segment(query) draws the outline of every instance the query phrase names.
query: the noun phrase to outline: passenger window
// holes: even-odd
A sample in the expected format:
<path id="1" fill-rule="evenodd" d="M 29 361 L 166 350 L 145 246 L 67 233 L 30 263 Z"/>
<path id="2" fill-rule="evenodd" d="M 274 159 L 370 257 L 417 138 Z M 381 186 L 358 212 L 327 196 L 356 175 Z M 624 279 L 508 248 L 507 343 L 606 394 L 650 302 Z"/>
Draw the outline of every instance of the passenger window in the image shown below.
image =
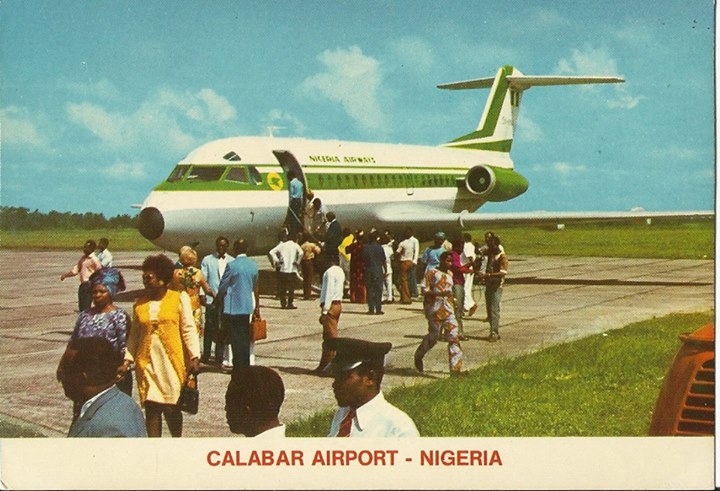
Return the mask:
<path id="1" fill-rule="evenodd" d="M 187 180 L 198 181 L 215 181 L 219 180 L 225 170 L 225 166 L 193 166 L 186 178 Z"/>
<path id="2" fill-rule="evenodd" d="M 243 167 L 232 167 L 226 175 L 225 180 L 242 183 L 247 183 L 249 182 L 247 173 L 247 169 Z"/>
<path id="3" fill-rule="evenodd" d="M 167 179 L 168 182 L 174 182 L 180 180 L 188 169 L 190 167 L 187 165 L 179 165 L 175 167 L 175 168 Z"/>
<path id="4" fill-rule="evenodd" d="M 255 166 L 249 166 L 248 168 L 250 176 L 250 182 L 253 184 L 258 185 L 262 184 L 263 180 L 262 174 L 259 171 Z"/>

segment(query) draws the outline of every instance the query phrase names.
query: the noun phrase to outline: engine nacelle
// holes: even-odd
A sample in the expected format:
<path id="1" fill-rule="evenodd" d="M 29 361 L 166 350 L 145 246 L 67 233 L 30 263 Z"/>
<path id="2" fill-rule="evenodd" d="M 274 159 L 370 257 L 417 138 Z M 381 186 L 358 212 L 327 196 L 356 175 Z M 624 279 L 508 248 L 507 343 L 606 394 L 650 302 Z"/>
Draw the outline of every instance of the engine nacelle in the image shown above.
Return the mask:
<path id="1" fill-rule="evenodd" d="M 509 200 L 525 192 L 528 187 L 528 182 L 523 176 L 511 169 L 502 168 L 483 165 L 477 165 L 468 171 L 465 178 L 465 184 L 466 188 L 469 192 L 482 198 L 486 201 L 496 202 Z"/>

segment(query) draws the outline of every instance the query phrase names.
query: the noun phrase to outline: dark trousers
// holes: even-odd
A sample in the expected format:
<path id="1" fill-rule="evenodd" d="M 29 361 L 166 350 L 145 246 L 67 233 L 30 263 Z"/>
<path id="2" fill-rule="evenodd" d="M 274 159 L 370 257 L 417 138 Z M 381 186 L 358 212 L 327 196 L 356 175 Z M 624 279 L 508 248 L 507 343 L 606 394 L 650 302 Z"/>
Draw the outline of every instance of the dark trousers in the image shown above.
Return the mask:
<path id="1" fill-rule="evenodd" d="M 382 270 L 378 271 L 366 270 L 365 281 L 367 292 L 367 303 L 369 312 L 374 313 L 378 313 L 382 311 L 382 296 L 384 277 Z"/>
<path id="2" fill-rule="evenodd" d="M 223 324 L 229 331 L 230 341 L 232 352 L 232 361 L 233 367 L 246 366 L 250 366 L 250 333 L 249 329 L 250 315 L 235 315 L 223 314 L 222 318 Z"/>
<path id="3" fill-rule="evenodd" d="M 81 312 L 90 308 L 92 304 L 92 284 L 88 281 L 80 284 L 78 290 L 78 307 L 80 312 Z"/>
<path id="4" fill-rule="evenodd" d="M 292 237 L 293 237 L 303 229 L 303 219 L 302 200 L 299 198 L 290 198 L 289 209 L 287 216 L 288 230 Z"/>
<path id="5" fill-rule="evenodd" d="M 205 328 L 203 338 L 203 358 L 207 360 L 210 356 L 212 348 L 212 342 L 215 341 L 215 362 L 219 363 L 223 361 L 224 349 L 224 344 L 217 339 L 220 319 L 220 314 L 218 306 L 215 302 L 211 304 L 206 305 L 205 320 Z"/>
<path id="6" fill-rule="evenodd" d="M 294 294 L 296 274 L 294 273 L 290 273 L 278 272 L 279 292 L 280 300 L 282 308 L 293 306 L 294 300 Z"/>
<path id="7" fill-rule="evenodd" d="M 411 268 L 408 272 L 409 288 L 410 294 L 413 298 L 418 296 L 418 292 L 417 271 L 416 273 L 417 265 L 413 263 Z"/>

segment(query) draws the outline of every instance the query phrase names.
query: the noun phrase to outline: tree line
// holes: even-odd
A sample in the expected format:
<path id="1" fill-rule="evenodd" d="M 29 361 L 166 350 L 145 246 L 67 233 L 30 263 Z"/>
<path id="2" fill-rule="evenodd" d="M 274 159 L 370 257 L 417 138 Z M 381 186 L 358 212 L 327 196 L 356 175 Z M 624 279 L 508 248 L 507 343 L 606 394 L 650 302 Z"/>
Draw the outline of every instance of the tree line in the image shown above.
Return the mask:
<path id="1" fill-rule="evenodd" d="M 20 207 L 0 207 L 0 222 L 2 230 L 37 230 L 61 228 L 66 229 L 128 228 L 137 228 L 137 217 L 125 214 L 107 218 L 101 213 L 88 212 L 84 213 L 59 212 L 53 210 L 47 213 L 40 213 L 37 209 L 31 212 L 28 208 Z"/>

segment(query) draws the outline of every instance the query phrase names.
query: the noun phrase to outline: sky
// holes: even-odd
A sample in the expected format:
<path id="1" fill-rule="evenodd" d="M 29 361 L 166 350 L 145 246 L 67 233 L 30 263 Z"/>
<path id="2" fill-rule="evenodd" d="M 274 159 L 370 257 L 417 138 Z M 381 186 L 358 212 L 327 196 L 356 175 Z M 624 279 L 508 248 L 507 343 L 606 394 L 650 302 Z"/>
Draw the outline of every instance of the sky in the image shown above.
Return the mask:
<path id="1" fill-rule="evenodd" d="M 489 211 L 607 211 L 639 207 L 657 211 L 713 209 L 715 196 L 714 9 L 712 1 L 476 1 L 195 1 L 71 1 L 5 0 L 0 3 L 0 130 L 0 204 L 47 211 L 100 212 L 108 216 L 130 213 L 185 155 L 205 142 L 230 136 L 257 135 L 432 145 L 439 145 L 476 129 L 489 91 L 445 91 L 435 88 L 440 83 L 492 76 L 506 63 L 529 75 L 611 75 L 625 78 L 625 84 L 596 86 L 534 87 L 524 93 L 512 154 L 516 170 L 531 182 L 527 193 L 509 202 L 486 205 Z"/>

